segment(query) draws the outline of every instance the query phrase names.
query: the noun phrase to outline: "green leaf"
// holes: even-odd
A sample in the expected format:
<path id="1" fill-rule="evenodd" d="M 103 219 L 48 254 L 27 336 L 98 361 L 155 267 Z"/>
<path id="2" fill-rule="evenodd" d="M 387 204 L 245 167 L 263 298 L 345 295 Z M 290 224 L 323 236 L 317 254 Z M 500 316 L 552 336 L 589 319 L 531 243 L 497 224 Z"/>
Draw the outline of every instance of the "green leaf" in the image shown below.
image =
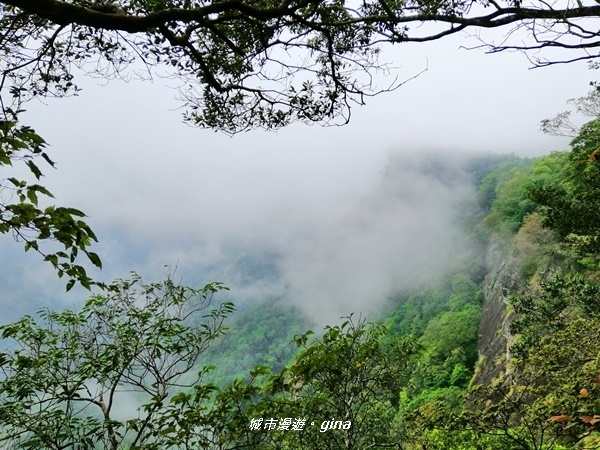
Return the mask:
<path id="1" fill-rule="evenodd" d="M 73 287 L 75 283 L 75 281 L 74 279 L 70 279 L 67 283 L 66 288 L 66 292 L 69 292 Z"/>
<path id="2" fill-rule="evenodd" d="M 55 167 L 55 163 L 49 157 L 45 152 L 42 152 L 41 155 L 48 163 L 49 164 L 53 167 Z"/>
<path id="3" fill-rule="evenodd" d="M 25 186 L 25 182 L 15 179 L 17 178 L 11 177 L 7 179 L 15 186 L 18 187 L 23 187 Z"/>
<path id="4" fill-rule="evenodd" d="M 33 161 L 30 160 L 26 162 L 26 164 L 30 170 L 38 180 L 41 178 L 42 174 L 38 167 L 37 166 Z"/>
<path id="5" fill-rule="evenodd" d="M 65 208 L 61 207 L 60 210 L 65 212 L 71 215 L 79 217 L 86 217 L 86 215 L 81 211 L 77 209 L 73 208 Z"/>
<path id="6" fill-rule="evenodd" d="M 35 191 L 40 192 L 45 195 L 49 197 L 54 198 L 54 196 L 48 189 L 43 186 L 39 185 L 33 185 L 29 187 L 31 188 L 29 189 L 34 189 Z"/>
<path id="7" fill-rule="evenodd" d="M 96 253 L 92 252 L 86 252 L 86 253 L 90 260 L 96 267 L 101 268 L 102 268 L 102 263 L 99 256 Z"/>
<path id="8" fill-rule="evenodd" d="M 27 191 L 27 197 L 33 205 L 38 205 L 38 198 L 35 192 L 35 190 L 30 187 Z"/>

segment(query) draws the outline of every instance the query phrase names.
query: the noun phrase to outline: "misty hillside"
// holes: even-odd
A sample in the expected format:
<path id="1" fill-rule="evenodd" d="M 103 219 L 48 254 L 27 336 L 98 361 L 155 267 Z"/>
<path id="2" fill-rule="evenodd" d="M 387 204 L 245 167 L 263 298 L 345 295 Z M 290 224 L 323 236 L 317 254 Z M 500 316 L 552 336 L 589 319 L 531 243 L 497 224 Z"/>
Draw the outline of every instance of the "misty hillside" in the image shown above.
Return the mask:
<path id="1" fill-rule="evenodd" d="M 381 448 L 426 449 L 567 449 L 600 448 L 595 424 L 600 423 L 599 297 L 600 251 L 596 202 L 600 164 L 593 154 L 600 127 L 597 121 L 586 126 L 571 150 L 529 160 L 511 155 L 457 155 L 449 162 L 430 154 L 392 156 L 376 187 L 340 214 L 312 220 L 269 239 L 231 241 L 218 248 L 217 257 L 178 270 L 188 277 L 226 281 L 198 289 L 179 287 L 180 272 L 163 282 L 146 283 L 140 277 L 118 282 L 71 311 L 41 314 L 1 328 L 6 353 L 0 353 L 3 377 L 0 381 L 0 431 L 11 438 L 8 448 L 76 448 L 62 437 L 74 435 L 90 449 L 102 442 L 119 442 L 116 448 L 299 449 Z M 131 259 L 144 260 L 144 248 L 137 247 Z M 48 429 L 54 422 L 61 433 Z"/>
<path id="2" fill-rule="evenodd" d="M 431 159 L 391 161 L 379 187 L 334 227 L 340 234 L 328 238 L 314 261 L 322 263 L 315 272 L 325 272 L 332 280 L 346 272 L 346 293 L 333 302 L 341 315 L 358 312 L 383 323 L 393 337 L 406 336 L 416 340 L 419 350 L 411 355 L 397 387 L 386 393 L 394 414 L 384 417 L 376 405 L 360 405 L 354 414 L 372 414 L 388 423 L 384 436 L 364 427 L 360 430 L 380 442 L 401 441 L 404 448 L 519 449 L 600 448 L 594 425 L 600 416 L 597 406 L 600 366 L 597 347 L 597 274 L 600 269 L 593 223 L 597 222 L 594 192 L 600 165 L 592 158 L 585 159 L 594 141 L 589 138 L 571 151 L 534 159 L 503 156 L 470 157 L 450 166 Z M 283 357 L 293 369 L 321 345 L 333 354 L 340 348 L 325 339 L 332 328 L 300 354 L 283 339 L 277 344 L 276 331 L 320 324 L 311 299 L 299 306 L 308 320 L 289 321 L 282 299 L 242 311 L 231 322 L 233 334 L 214 347 L 216 357 L 208 355 L 220 383 L 228 382 L 227 376 L 242 377 L 252 348 L 258 363 L 279 369 Z M 222 372 L 219 367 L 224 355 L 235 363 Z M 315 434 L 327 448 L 336 448 L 335 441 Z M 250 322 L 258 333 L 240 333 Z M 314 383 L 324 389 L 319 375 L 315 375 Z M 265 435 L 266 442 L 273 444 L 273 434 Z M 319 298 L 325 304 L 326 289 Z M 359 373 L 352 383 L 361 383 Z"/>
<path id="3" fill-rule="evenodd" d="M 317 229 L 307 230 L 297 246 L 293 243 L 265 257 L 239 258 L 229 273 L 244 283 L 242 290 L 252 291 L 252 287 L 268 281 L 271 293 L 255 299 L 253 306 L 243 306 L 232 318 L 229 334 L 209 351 L 208 363 L 217 366 L 218 379 L 244 375 L 255 363 L 278 367 L 293 358 L 294 347 L 289 342 L 295 334 L 310 328 L 317 329 L 340 322 L 341 318 L 353 314 L 373 320 L 383 320 L 394 333 L 422 335 L 428 323 L 442 311 L 446 310 L 452 296 L 456 309 L 470 303 L 478 306 L 466 313 L 475 325 L 481 299 L 477 291 L 484 275 L 485 236 L 473 225 L 481 220 L 483 208 L 476 198 L 477 186 L 486 171 L 499 162 L 515 158 L 491 156 L 457 158 L 452 164 L 442 164 L 434 158 L 424 154 L 411 158 L 400 155 L 389 162 L 378 186 L 342 217 Z M 476 331 L 472 327 L 469 339 L 474 342 Z M 474 363 L 473 345 L 470 365 Z M 223 366 L 224 354 L 229 362 Z"/>

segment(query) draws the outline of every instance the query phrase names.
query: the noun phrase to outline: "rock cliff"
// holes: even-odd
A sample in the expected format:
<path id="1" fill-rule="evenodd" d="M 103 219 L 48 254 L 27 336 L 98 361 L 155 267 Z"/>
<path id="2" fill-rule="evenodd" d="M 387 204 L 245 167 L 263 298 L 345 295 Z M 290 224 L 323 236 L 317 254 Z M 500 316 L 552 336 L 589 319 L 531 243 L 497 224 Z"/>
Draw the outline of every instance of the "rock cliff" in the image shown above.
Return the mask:
<path id="1" fill-rule="evenodd" d="M 477 384 L 489 384 L 497 377 L 505 374 L 507 370 L 506 362 L 509 358 L 509 348 L 512 342 L 512 337 L 510 333 L 511 310 L 508 304 L 508 297 L 516 293 L 523 287 L 520 272 L 521 260 L 514 252 L 510 241 L 496 237 L 491 240 L 488 249 L 486 259 L 488 271 L 483 283 L 483 292 L 484 296 L 482 316 L 479 329 L 478 342 L 478 350 L 479 360 L 473 382 Z"/>

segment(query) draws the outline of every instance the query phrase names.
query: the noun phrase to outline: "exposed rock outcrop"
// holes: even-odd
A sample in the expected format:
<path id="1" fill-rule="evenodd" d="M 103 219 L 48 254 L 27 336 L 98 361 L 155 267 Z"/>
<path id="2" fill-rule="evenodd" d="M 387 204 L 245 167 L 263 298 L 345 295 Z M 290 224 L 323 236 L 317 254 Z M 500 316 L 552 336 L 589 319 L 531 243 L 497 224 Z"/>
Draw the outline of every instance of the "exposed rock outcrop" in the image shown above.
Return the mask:
<path id="1" fill-rule="evenodd" d="M 510 331 L 510 324 L 512 316 L 508 302 L 508 297 L 518 292 L 522 287 L 522 281 L 520 275 L 521 260 L 512 250 L 511 242 L 494 237 L 489 244 L 486 260 L 488 271 L 483 284 L 483 292 L 484 296 L 482 316 L 479 329 L 478 344 L 479 361 L 473 382 L 477 384 L 489 384 L 498 376 L 506 373 L 508 369 L 506 363 L 510 358 L 509 349 L 512 342 L 512 337 Z"/>

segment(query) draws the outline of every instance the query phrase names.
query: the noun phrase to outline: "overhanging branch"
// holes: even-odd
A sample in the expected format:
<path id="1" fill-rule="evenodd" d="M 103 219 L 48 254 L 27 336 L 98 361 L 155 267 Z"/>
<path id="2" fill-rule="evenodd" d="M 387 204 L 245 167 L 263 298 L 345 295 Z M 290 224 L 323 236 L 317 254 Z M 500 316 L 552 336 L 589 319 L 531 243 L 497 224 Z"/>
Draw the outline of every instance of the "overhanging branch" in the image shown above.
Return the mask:
<path id="1" fill-rule="evenodd" d="M 85 67 L 86 62 L 109 65 L 103 76 L 120 76 L 120 68 L 140 58 L 149 69 L 166 64 L 181 83 L 188 111 L 185 118 L 202 126 L 232 132 L 258 127 L 276 129 L 294 121 L 329 124 L 335 118 L 346 124 L 352 101 L 362 104 L 364 98 L 386 91 L 377 88 L 373 80 L 376 73 L 387 72 L 387 65 L 378 62 L 382 43 L 432 42 L 471 29 L 494 29 L 507 27 L 509 37 L 522 29 L 529 34 L 530 43 L 514 45 L 508 39 L 499 44 L 484 44 L 490 52 L 555 48 L 586 52 L 557 62 L 533 61 L 538 66 L 599 57 L 589 51 L 600 46 L 600 32 L 586 26 L 585 19 L 600 18 L 600 5 L 567 4 L 561 10 L 541 0 L 524 7 L 513 0 L 490 0 L 485 4 L 471 0 L 406 0 L 400 3 L 387 0 L 365 0 L 361 3 L 327 0 L 198 0 L 190 8 L 188 0 L 171 0 L 169 8 L 144 0 L 0 0 L 7 13 L 0 21 L 0 40 L 7 50 L 0 60 L 2 74 L 16 86 L 12 92 L 20 101 L 37 96 L 64 95 L 72 89 L 70 64 Z"/>

